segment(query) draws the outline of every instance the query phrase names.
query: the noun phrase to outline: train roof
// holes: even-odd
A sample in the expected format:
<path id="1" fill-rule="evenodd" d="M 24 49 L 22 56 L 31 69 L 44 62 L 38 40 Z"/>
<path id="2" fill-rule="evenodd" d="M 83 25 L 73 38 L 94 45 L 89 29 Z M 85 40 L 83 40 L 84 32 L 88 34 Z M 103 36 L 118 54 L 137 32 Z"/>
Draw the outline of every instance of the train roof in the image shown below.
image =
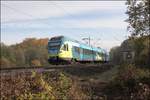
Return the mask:
<path id="1" fill-rule="evenodd" d="M 98 48 L 93 46 L 89 46 L 89 45 L 78 41 L 73 39 L 66 36 L 60 35 L 62 36 L 56 36 L 51 38 L 50 40 L 57 39 L 62 39 L 64 41 L 71 41 L 79 44 L 81 48 L 82 46 L 83 48 L 91 50 L 92 48 L 92 50 L 105 53 L 107 51 L 101 48 Z"/>
<path id="2" fill-rule="evenodd" d="M 89 46 L 89 45 L 78 41 L 64 36 L 65 40 L 68 40 L 79 44 L 81 48 L 82 47 L 88 49 L 90 49 L 91 51 L 91 49 L 95 51 L 104 52 L 106 52 L 104 49 L 95 47 L 93 46 Z"/>

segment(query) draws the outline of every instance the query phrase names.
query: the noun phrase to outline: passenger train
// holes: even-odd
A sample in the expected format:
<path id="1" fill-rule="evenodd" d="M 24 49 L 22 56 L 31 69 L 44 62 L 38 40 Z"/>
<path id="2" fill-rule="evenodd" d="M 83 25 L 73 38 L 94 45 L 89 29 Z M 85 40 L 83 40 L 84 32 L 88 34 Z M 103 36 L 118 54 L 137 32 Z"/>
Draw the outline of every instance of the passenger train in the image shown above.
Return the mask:
<path id="1" fill-rule="evenodd" d="M 49 63 L 54 63 L 58 62 L 56 63 L 63 62 L 72 62 L 70 63 L 79 62 L 107 62 L 108 60 L 108 53 L 106 52 L 107 51 L 101 48 L 98 48 L 91 46 L 88 45 L 72 39 L 64 36 L 55 36 L 57 37 L 52 37 L 48 42 L 48 59 Z"/>

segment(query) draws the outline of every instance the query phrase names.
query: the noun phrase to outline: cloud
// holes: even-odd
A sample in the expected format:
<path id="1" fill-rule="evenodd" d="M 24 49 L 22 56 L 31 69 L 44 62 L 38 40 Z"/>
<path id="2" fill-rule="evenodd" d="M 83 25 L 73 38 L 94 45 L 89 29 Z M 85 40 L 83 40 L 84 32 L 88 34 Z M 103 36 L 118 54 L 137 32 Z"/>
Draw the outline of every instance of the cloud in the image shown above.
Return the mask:
<path id="1" fill-rule="evenodd" d="M 39 21 L 38 20 L 36 21 L 28 21 L 24 22 L 10 23 L 2 24 L 2 28 L 14 28 L 18 29 L 18 28 L 22 29 L 20 28 L 30 29 L 34 28 L 35 29 L 58 29 L 56 28 L 63 29 L 106 29 L 104 28 L 109 29 L 126 29 L 127 24 L 128 23 L 124 22 L 124 19 L 119 17 L 115 17 L 117 18 L 106 18 L 100 19 L 102 18 L 88 19 L 61 19 L 42 21 L 43 20 Z"/>
<path id="2" fill-rule="evenodd" d="M 115 10 L 124 9 L 125 8 L 123 0 L 122 2 L 120 1 L 93 1 L 95 2 L 87 1 L 70 1 L 72 2 L 66 1 L 43 1 L 45 2 L 39 1 L 2 1 L 1 4 L 1 22 L 7 22 L 25 20 L 30 20 L 39 19 L 50 18 L 68 16 L 72 16 L 76 14 L 80 14 L 84 12 L 88 12 L 96 10 L 103 11 L 111 11 Z"/>
<path id="3" fill-rule="evenodd" d="M 75 20 L 66 20 L 64 21 L 65 25 L 62 27 L 73 28 L 86 28 L 95 29 L 106 28 L 110 28 L 123 29 L 127 26 L 127 22 L 126 24 L 123 19 L 117 18 L 111 18 L 107 19 L 109 18 L 103 19 L 99 19 L 101 18 L 97 19 L 93 19 L 89 20 L 90 19 Z"/>
<path id="4" fill-rule="evenodd" d="M 108 51 L 110 51 L 111 48 L 116 46 L 120 46 L 122 41 L 110 40 L 101 40 L 99 41 L 92 41 L 92 43 L 91 43 L 93 46 L 100 47 Z M 95 43 L 96 42 L 98 43 Z"/>

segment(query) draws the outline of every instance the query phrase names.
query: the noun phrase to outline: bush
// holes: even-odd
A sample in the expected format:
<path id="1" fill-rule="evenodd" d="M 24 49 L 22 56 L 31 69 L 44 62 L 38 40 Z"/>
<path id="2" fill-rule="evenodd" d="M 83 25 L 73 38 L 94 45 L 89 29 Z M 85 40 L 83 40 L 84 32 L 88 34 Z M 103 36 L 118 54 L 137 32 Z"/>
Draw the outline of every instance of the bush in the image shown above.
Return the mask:
<path id="1" fill-rule="evenodd" d="M 1 76 L 1 89 L 0 87 L 1 93 L 1 99 L 54 99 L 54 96 L 52 92 L 52 87 L 46 83 L 43 79 L 41 74 L 37 74 L 31 75 L 31 76 L 24 73 L 18 73 L 14 75 L 7 75 Z"/>
<path id="2" fill-rule="evenodd" d="M 36 72 L 29 73 L 21 72 L 23 73 L 18 73 L 10 74 L 12 73 L 5 74 L 1 74 L 1 86 L 0 88 L 1 94 L 0 96 L 2 100 L 9 99 L 24 99 L 44 100 L 48 100 L 59 99 L 64 100 L 68 99 L 68 100 L 76 98 L 77 99 L 85 99 L 86 96 L 71 79 L 64 74 L 59 72 L 46 72 L 41 74 Z"/>
<path id="3" fill-rule="evenodd" d="M 45 72 L 44 75 L 44 79 L 50 84 L 51 84 L 52 87 L 53 85 L 53 91 L 55 94 L 56 99 L 67 100 L 65 99 L 69 100 L 73 99 L 80 100 L 87 99 L 87 95 L 82 91 L 79 85 L 80 84 L 78 84 L 65 74 L 64 73 L 55 71 L 56 72 L 50 73 Z"/>
<path id="4" fill-rule="evenodd" d="M 110 82 L 110 83 L 106 88 L 106 93 L 109 95 L 113 95 L 115 97 L 119 97 L 119 96 L 123 99 L 127 100 L 131 99 L 138 100 L 148 100 L 148 99 L 150 96 L 150 70 L 146 69 L 137 68 L 136 66 L 129 64 L 131 65 L 122 65 L 119 70 L 117 75 L 114 79 L 114 80 Z"/>

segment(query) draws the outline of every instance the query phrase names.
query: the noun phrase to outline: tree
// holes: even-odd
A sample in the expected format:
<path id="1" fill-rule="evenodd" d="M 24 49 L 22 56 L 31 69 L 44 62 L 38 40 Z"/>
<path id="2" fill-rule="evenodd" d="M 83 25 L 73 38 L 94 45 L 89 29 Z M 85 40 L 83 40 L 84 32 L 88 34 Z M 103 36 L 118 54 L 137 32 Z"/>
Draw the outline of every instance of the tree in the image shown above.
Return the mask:
<path id="1" fill-rule="evenodd" d="M 149 37 L 145 36 L 140 38 L 134 39 L 134 43 L 133 47 L 136 54 L 135 55 L 135 64 L 140 65 L 147 65 L 149 68 L 149 55 L 148 55 L 150 51 L 149 50 L 148 45 L 150 44 Z"/>
<path id="2" fill-rule="evenodd" d="M 26 39 L 21 43 L 13 45 L 8 46 L 2 43 L 0 43 L 1 47 L 0 53 L 1 55 L 0 62 L 1 60 L 1 66 L 4 67 L 11 67 L 16 66 L 14 67 L 33 66 L 48 65 L 47 58 L 48 60 L 48 56 L 47 47 L 48 40 L 47 38 L 45 39 L 41 39 L 29 38 L 27 39 Z"/>
<path id="3" fill-rule="evenodd" d="M 15 51 L 12 47 L 8 46 L 4 45 L 6 44 L 0 43 L 1 47 L 0 52 L 1 59 L 3 57 L 7 59 L 11 64 L 14 64 L 12 65 L 10 66 L 16 66 L 14 65 L 16 63 L 16 59 L 13 57 L 15 56 L 14 51 Z"/>
<path id="4" fill-rule="evenodd" d="M 142 54 L 147 55 L 149 56 L 147 57 L 143 57 L 148 59 L 142 59 L 147 61 L 146 65 L 150 66 L 150 9 L 149 11 L 150 7 L 150 0 L 143 0 L 139 1 L 135 0 L 127 0 L 126 5 L 127 5 L 127 9 L 126 14 L 128 15 L 128 19 L 126 21 L 129 23 L 128 30 L 131 34 L 131 37 L 135 43 L 139 43 L 136 41 L 137 37 L 142 37 L 146 36 L 146 40 L 147 39 L 145 44 L 146 44 L 144 48 L 142 48 L 147 50 L 143 50 L 140 52 L 136 54 L 141 54 L 141 52 L 145 51 L 149 51 L 145 53 Z M 140 46 L 137 48 L 138 49 Z"/>
<path id="5" fill-rule="evenodd" d="M 128 19 L 126 20 L 129 24 L 128 29 L 131 33 L 131 34 L 133 37 L 140 36 L 146 36 L 150 35 L 150 20 L 149 22 L 150 16 L 150 9 L 149 11 L 150 1 L 148 0 L 142 0 L 137 2 L 137 0 L 127 0 L 126 5 L 127 5 L 127 9 L 126 14 L 128 15 Z"/>
<path id="6" fill-rule="evenodd" d="M 110 61 L 114 63 L 115 64 L 120 64 L 121 62 L 122 56 L 121 58 L 120 47 L 118 46 L 116 47 L 114 47 L 111 49 L 109 55 L 110 53 Z"/>
<path id="7" fill-rule="evenodd" d="M 3 67 L 11 67 L 11 63 L 7 58 L 3 57 L 1 57 L 0 60 L 0 66 Z"/>
<path id="8" fill-rule="evenodd" d="M 16 65 L 20 67 L 25 66 L 25 59 L 24 50 L 22 48 L 18 47 L 17 46 L 15 53 Z"/>

